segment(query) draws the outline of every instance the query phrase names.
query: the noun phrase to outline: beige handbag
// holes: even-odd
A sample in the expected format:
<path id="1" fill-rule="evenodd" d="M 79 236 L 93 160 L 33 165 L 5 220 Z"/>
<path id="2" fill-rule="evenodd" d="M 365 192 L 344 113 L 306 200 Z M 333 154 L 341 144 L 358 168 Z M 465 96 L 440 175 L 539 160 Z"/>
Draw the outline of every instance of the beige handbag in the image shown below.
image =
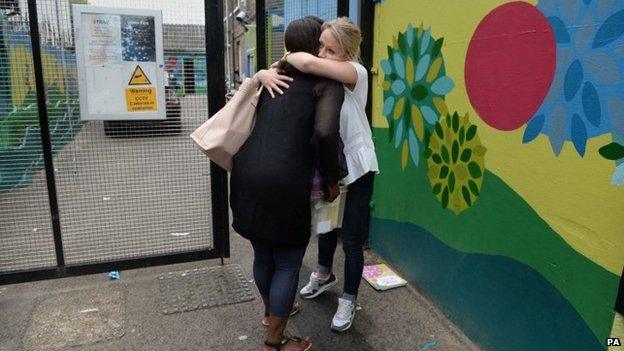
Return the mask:
<path id="1" fill-rule="evenodd" d="M 247 78 L 242 84 L 229 102 L 220 110 L 193 132 L 190 136 L 196 144 L 210 159 L 229 172 L 232 170 L 232 159 L 250 135 L 254 125 L 255 117 L 256 107 L 261 90 L 256 90 L 257 82 L 251 79 Z"/>

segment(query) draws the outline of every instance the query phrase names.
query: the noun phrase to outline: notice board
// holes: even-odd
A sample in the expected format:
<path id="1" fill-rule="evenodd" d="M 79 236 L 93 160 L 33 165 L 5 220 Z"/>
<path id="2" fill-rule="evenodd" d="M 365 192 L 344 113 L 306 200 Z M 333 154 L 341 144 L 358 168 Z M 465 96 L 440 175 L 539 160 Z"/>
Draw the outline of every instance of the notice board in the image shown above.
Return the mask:
<path id="1" fill-rule="evenodd" d="M 100 7 L 82 5 L 73 5 L 74 30 L 78 73 L 81 120 L 154 120 L 166 118 L 166 107 L 164 85 L 164 66 L 162 34 L 162 11 Z"/>

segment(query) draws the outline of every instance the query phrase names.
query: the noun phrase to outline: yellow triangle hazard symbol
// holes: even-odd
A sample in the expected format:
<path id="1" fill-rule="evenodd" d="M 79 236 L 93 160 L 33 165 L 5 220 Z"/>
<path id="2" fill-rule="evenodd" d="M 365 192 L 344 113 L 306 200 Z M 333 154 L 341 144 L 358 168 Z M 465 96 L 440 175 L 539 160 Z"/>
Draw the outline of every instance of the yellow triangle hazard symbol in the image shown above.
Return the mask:
<path id="1" fill-rule="evenodd" d="M 128 84 L 129 85 L 150 85 L 151 83 L 150 81 L 140 66 L 137 65 Z"/>

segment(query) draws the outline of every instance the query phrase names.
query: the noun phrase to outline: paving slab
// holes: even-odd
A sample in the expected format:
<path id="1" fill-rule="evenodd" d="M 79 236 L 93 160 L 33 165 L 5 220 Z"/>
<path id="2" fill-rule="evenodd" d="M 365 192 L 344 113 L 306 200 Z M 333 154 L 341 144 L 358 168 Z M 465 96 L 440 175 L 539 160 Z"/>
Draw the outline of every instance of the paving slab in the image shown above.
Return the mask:
<path id="1" fill-rule="evenodd" d="M 53 351 L 66 349 L 70 347 L 101 343 L 110 339 L 122 337 L 124 333 L 125 286 L 121 285 L 98 288 L 83 289 L 60 293 L 44 298 L 36 299 L 35 307 L 27 329 L 22 341 L 25 349 L 30 350 Z"/>

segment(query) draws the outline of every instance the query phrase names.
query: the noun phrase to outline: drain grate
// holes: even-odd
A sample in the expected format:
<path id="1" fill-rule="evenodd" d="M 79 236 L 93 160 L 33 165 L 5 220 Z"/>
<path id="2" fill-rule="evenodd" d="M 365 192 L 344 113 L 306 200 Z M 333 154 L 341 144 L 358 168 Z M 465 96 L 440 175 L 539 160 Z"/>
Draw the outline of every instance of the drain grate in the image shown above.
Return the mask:
<path id="1" fill-rule="evenodd" d="M 254 296 L 249 282 L 243 273 L 239 264 L 232 265 L 208 267 L 162 274 L 159 277 L 162 314 L 169 314 L 243 302 L 253 300 Z"/>

